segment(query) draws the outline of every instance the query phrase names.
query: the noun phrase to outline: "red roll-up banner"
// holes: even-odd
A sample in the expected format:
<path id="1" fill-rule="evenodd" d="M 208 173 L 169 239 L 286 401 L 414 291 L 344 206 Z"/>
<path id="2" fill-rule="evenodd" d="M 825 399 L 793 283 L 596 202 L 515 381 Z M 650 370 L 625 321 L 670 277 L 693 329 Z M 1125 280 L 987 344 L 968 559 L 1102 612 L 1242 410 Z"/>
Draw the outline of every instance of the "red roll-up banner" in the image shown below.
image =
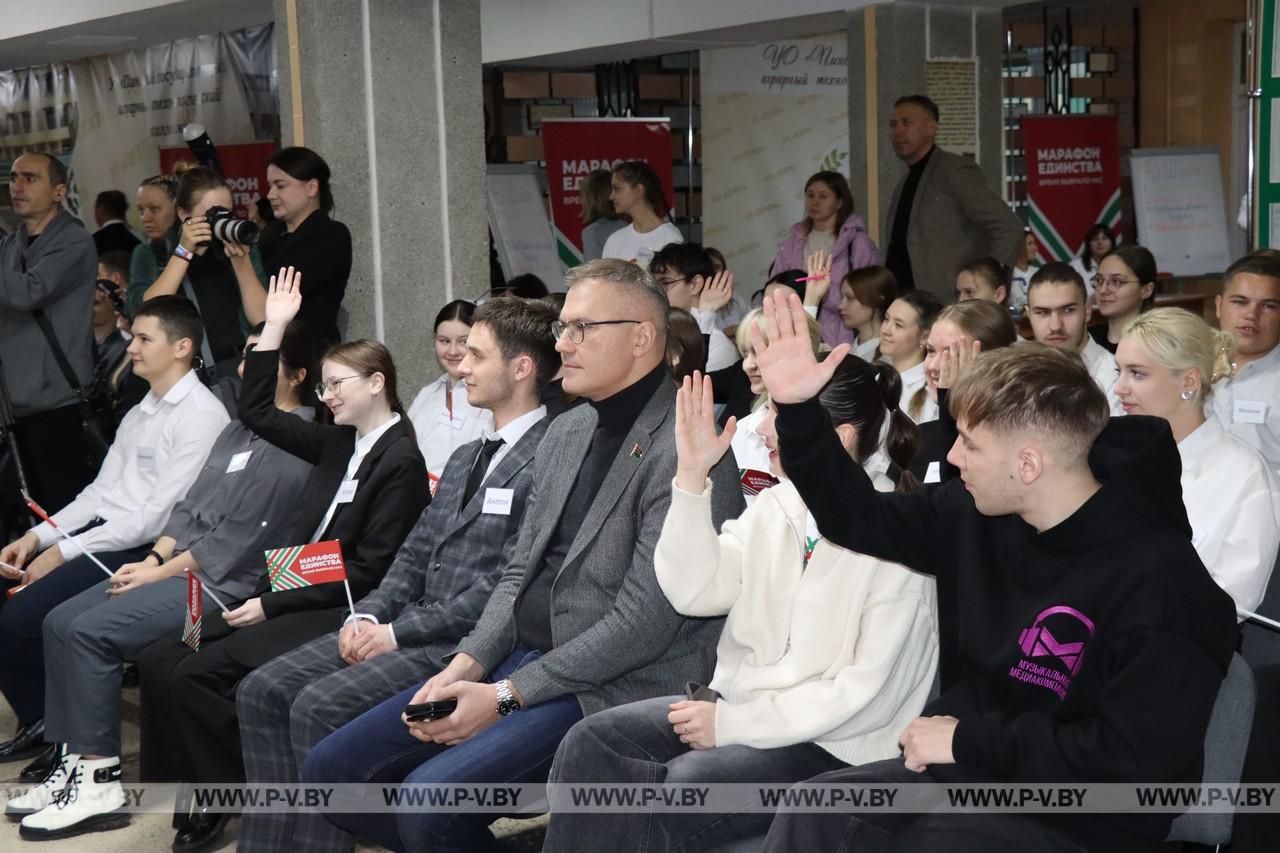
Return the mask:
<path id="1" fill-rule="evenodd" d="M 1093 224 L 1103 223 L 1115 230 L 1121 222 L 1121 208 L 1117 118 L 1113 116 L 1038 116 L 1022 118 L 1021 124 L 1025 154 L 1030 227 L 1043 258 L 1066 262 L 1082 253 L 1085 234 Z"/>

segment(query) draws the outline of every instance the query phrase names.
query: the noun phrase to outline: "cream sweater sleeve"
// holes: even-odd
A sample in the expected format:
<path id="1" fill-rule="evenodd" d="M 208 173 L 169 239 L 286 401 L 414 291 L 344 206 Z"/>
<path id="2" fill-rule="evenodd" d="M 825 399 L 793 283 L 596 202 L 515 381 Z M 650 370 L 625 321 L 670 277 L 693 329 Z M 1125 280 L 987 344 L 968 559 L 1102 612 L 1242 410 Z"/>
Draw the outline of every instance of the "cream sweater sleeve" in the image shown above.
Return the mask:
<path id="1" fill-rule="evenodd" d="M 695 495 L 672 484 L 672 500 L 654 555 L 654 566 L 659 585 L 674 609 L 683 615 L 698 617 L 722 616 L 728 612 L 741 593 L 743 548 L 737 532 L 740 524 L 749 522 L 750 509 L 738 520 L 725 521 L 718 536 L 711 517 L 711 499 L 712 483 L 708 478 L 702 495 Z"/>
<path id="2" fill-rule="evenodd" d="M 814 679 L 784 690 L 761 693 L 744 703 L 717 702 L 716 745 L 742 744 L 762 750 L 827 739 L 847 739 L 876 732 L 898 721 L 917 715 L 927 695 L 938 657 L 936 629 L 932 609 L 917 590 L 908 587 L 889 597 L 871 598 L 861 614 L 850 614 L 850 618 L 861 618 L 853 661 L 829 679 Z M 907 571 L 896 566 L 879 570 Z"/>

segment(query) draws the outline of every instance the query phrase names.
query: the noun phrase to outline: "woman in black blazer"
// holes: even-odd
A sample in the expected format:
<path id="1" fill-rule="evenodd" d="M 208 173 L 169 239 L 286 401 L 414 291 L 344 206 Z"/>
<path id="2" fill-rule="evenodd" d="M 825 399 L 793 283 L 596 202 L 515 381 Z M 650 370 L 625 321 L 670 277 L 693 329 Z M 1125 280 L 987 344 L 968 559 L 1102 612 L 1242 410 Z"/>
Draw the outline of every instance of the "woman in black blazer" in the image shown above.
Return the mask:
<path id="1" fill-rule="evenodd" d="M 352 263 L 352 245 L 349 231 L 345 225 L 330 218 L 334 203 L 329 184 L 330 170 L 324 159 L 308 148 L 287 146 L 269 158 L 266 172 L 269 188 L 267 197 L 277 222 L 285 226 L 280 233 L 263 239 L 261 248 L 265 269 L 271 271 L 292 266 L 306 277 L 304 305 L 299 316 L 322 339 L 331 344 L 341 340 L 337 321 Z"/>
<path id="2" fill-rule="evenodd" d="M 273 402 L 281 334 L 301 308 L 300 274 L 291 269 L 273 279 L 266 307 L 266 322 L 256 350 L 246 356 L 240 419 L 265 440 L 316 466 L 303 492 L 303 506 L 290 544 L 340 539 L 352 598 L 358 600 L 378 585 L 403 540 L 430 501 L 425 464 L 396 393 L 396 371 L 386 347 L 376 341 L 358 340 L 333 347 L 323 360 L 320 398 L 332 411 L 334 425 L 310 423 L 279 413 Z M 347 610 L 347 595 L 340 581 L 271 593 L 264 572 L 258 594 L 223 615 L 215 613 L 206 618 L 199 652 L 194 654 L 176 638 L 152 645 L 140 655 L 143 719 L 141 752 L 142 776 L 147 781 L 238 782 L 244 779 L 235 702 L 236 686 L 253 668 L 341 626 Z M 192 847 L 221 833 L 226 815 L 195 815 L 179 832 L 174 849 Z"/>

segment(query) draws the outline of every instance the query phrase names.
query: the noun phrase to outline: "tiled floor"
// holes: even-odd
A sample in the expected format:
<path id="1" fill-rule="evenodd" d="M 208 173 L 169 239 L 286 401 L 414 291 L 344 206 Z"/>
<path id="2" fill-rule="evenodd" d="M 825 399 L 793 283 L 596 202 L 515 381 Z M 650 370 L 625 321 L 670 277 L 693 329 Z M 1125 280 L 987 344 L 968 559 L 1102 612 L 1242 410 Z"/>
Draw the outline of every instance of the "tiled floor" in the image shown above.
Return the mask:
<path id="1" fill-rule="evenodd" d="M 82 853 L 87 850 L 99 853 L 156 853 L 170 849 L 174 833 L 169 815 L 141 814 L 134 816 L 129 826 L 113 831 L 92 834 L 60 841 L 52 841 L 35 844 L 20 840 L 18 823 L 0 819 L 0 852 L 9 853 L 29 849 L 35 853 Z M 536 851 L 540 849 L 546 821 L 545 817 L 531 820 L 499 820 L 493 827 L 496 834 L 504 840 L 504 846 L 511 851 Z M 122 732 L 124 753 L 123 776 L 126 781 L 136 781 L 138 777 L 138 759 L 137 690 L 126 690 L 124 694 L 124 723 Z M 0 741 L 9 738 L 16 727 L 16 721 L 7 703 L 0 699 Z M 15 784 L 19 773 L 27 760 L 0 765 L 0 787 Z M 215 849 L 219 851 L 235 850 L 238 821 L 232 820 L 223 845 Z M 371 853 L 385 849 L 377 846 L 361 845 L 358 850 Z"/>

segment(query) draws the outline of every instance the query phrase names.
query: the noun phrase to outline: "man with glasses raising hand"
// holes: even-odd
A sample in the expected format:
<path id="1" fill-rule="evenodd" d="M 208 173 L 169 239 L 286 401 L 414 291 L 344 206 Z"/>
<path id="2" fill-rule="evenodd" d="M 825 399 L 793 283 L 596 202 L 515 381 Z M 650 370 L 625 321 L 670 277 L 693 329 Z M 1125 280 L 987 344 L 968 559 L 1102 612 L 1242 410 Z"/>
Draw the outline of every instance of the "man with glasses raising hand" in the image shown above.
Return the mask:
<path id="1" fill-rule="evenodd" d="M 674 430 L 675 388 L 664 369 L 669 301 L 648 273 L 627 261 L 604 259 L 582 265 L 567 273 L 568 296 L 553 330 L 562 359 L 564 391 L 589 401 L 554 420 L 534 457 L 533 490 L 508 566 L 472 632 L 459 644 L 445 670 L 425 682 L 412 703 L 457 700 L 456 710 L 438 719 L 411 723 L 388 713 L 384 702 L 313 748 L 302 771 L 303 782 L 534 783 L 545 781 L 557 746 L 570 727 L 585 715 L 645 698 L 684 692 L 685 682 L 709 679 L 722 620 L 682 618 L 669 604 L 655 580 L 653 552 L 669 506 L 676 461 Z M 499 815 L 432 812 L 407 807 L 395 814 L 325 814 L 332 822 L 392 849 L 486 849 L 493 843 L 487 825 Z M 744 509 L 732 458 L 713 468 L 713 516 L 716 526 Z"/>

